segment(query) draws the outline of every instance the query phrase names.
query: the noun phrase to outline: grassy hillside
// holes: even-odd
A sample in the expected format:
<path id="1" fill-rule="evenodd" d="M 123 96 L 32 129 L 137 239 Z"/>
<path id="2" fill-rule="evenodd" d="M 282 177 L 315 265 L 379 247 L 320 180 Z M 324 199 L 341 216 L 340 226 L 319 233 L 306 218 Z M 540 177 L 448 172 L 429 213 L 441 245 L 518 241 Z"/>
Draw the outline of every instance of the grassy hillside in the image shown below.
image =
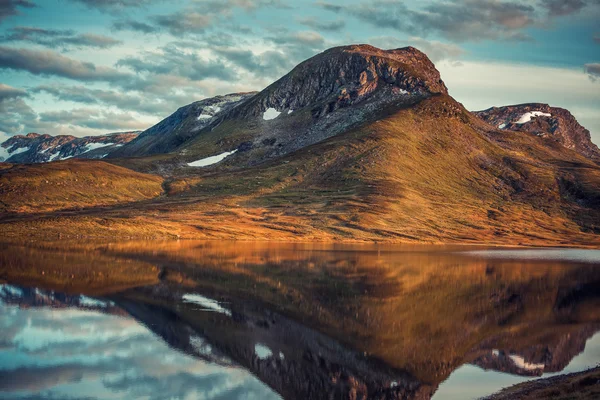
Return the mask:
<path id="1" fill-rule="evenodd" d="M 0 211 L 15 213 L 40 213 L 61 210 L 120 204 L 153 198 L 161 194 L 163 181 L 161 177 L 144 174 L 103 162 L 95 161 L 69 160 L 69 161 L 44 164 L 4 165 L 0 172 Z"/>
<path id="2" fill-rule="evenodd" d="M 599 245 L 600 239 L 596 234 L 600 226 L 600 166 L 550 140 L 523 133 L 499 131 L 479 120 L 448 96 L 443 95 L 426 100 L 411 108 L 382 110 L 374 121 L 278 159 L 247 168 L 224 165 L 209 169 L 185 167 L 167 158 L 119 160 L 119 164 L 141 170 L 160 172 L 164 175 L 169 196 L 133 206 L 118 206 L 84 214 L 71 213 L 24 221 L 13 220 L 1 224 L 7 235 L 18 236 L 50 232 L 91 236 L 124 236 L 285 240 L 363 240 L 386 241 L 471 242 L 535 245 Z M 30 210 L 43 203 L 39 200 L 20 201 L 17 193 L 4 202 L 15 208 L 20 203 L 30 204 Z M 246 135 L 244 127 L 238 127 L 236 135 Z M 73 164 L 73 168 L 89 168 L 84 164 Z M 4 194 L 18 181 L 13 179 Z M 44 229 L 36 231 L 26 229 L 33 226 Z"/>

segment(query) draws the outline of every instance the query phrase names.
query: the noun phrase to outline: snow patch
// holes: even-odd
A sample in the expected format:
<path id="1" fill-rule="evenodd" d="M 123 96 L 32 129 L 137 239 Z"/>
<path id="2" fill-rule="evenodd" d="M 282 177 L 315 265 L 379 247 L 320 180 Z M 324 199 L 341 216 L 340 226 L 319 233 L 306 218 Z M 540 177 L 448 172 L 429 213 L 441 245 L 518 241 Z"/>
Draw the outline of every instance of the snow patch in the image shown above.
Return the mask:
<path id="1" fill-rule="evenodd" d="M 273 353 L 270 348 L 264 345 L 260 344 L 256 343 L 258 344 L 255 344 L 255 353 L 259 359 L 263 360 L 269 358 L 273 355 Z"/>
<path id="2" fill-rule="evenodd" d="M 48 162 L 54 161 L 60 154 L 60 152 L 58 152 L 54 154 L 48 159 Z"/>
<path id="3" fill-rule="evenodd" d="M 212 352 L 212 346 L 209 344 L 202 338 L 196 335 L 192 335 L 194 336 L 190 336 L 189 340 L 190 344 L 198 354 L 204 355 L 207 356 L 211 354 Z"/>
<path id="4" fill-rule="evenodd" d="M 215 300 L 202 296 L 198 294 L 186 294 L 181 297 L 185 303 L 191 303 L 199 305 L 207 311 L 212 311 L 221 313 L 231 317 L 232 315 L 231 311 L 223 307 Z"/>
<path id="5" fill-rule="evenodd" d="M 220 105 L 222 105 L 226 102 L 219 102 L 218 104 L 203 107 L 202 113 L 197 117 L 197 120 L 204 120 L 213 118 L 217 113 L 221 111 L 221 109 Z"/>
<path id="6" fill-rule="evenodd" d="M 406 90 L 401 88 L 399 90 L 399 91 L 400 94 L 407 95 L 411 93 Z"/>
<path id="7" fill-rule="evenodd" d="M 288 115 L 292 113 L 293 113 L 294 110 L 290 109 L 289 109 L 287 113 Z"/>
<path id="8" fill-rule="evenodd" d="M 27 146 L 26 147 L 22 147 L 10 150 L 9 149 L 2 146 L 0 146 L 0 161 L 6 161 L 11 157 L 17 154 L 19 154 L 27 151 L 31 148 Z"/>
<path id="9" fill-rule="evenodd" d="M 84 307 L 97 308 L 105 308 L 109 306 L 111 304 L 104 301 L 98 300 L 84 295 L 80 295 L 79 298 L 79 305 Z"/>
<path id="10" fill-rule="evenodd" d="M 113 145 L 116 143 L 110 142 L 108 143 L 88 143 L 85 147 L 84 151 L 82 152 L 84 153 L 101 148 Z"/>
<path id="11" fill-rule="evenodd" d="M 539 111 L 531 111 L 533 112 L 528 112 L 522 115 L 515 123 L 518 124 L 523 124 L 531 121 L 533 117 L 545 116 L 546 117 L 551 117 L 551 113 L 546 113 Z"/>
<path id="12" fill-rule="evenodd" d="M 269 108 L 264 112 L 263 117 L 263 119 L 266 120 L 272 120 L 278 117 L 278 116 L 282 113 L 273 108 Z"/>
<path id="13" fill-rule="evenodd" d="M 18 287 L 11 285 L 7 284 L 4 284 L 0 285 L 0 291 L 9 294 L 10 296 L 17 297 L 23 297 L 24 293 L 22 289 Z"/>
<path id="14" fill-rule="evenodd" d="M 499 129 L 503 129 L 505 128 L 507 124 L 503 123 L 498 126 Z"/>
<path id="15" fill-rule="evenodd" d="M 492 350 L 492 355 L 495 357 L 499 357 L 500 353 L 499 350 L 495 349 Z"/>
<path id="16" fill-rule="evenodd" d="M 237 149 L 230 152 L 225 152 L 218 155 L 209 157 L 192 162 L 188 163 L 188 166 L 195 167 L 204 167 L 212 165 L 217 163 L 221 161 L 227 157 L 233 154 L 237 151 Z"/>
<path id="17" fill-rule="evenodd" d="M 526 362 L 524 358 L 522 356 L 516 355 L 510 355 L 509 357 L 518 368 L 533 371 L 538 370 L 542 370 L 545 368 L 545 364 L 540 364 L 530 363 Z"/>

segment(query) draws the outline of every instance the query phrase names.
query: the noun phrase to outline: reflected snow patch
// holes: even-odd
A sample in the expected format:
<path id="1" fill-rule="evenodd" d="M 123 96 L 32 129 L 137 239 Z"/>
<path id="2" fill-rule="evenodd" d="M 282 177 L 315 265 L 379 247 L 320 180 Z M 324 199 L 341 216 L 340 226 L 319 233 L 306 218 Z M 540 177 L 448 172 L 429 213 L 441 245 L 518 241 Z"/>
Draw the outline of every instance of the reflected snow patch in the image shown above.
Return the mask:
<path id="1" fill-rule="evenodd" d="M 107 302 L 95 299 L 84 295 L 80 295 L 79 298 L 79 305 L 84 307 L 95 308 L 106 308 L 112 304 L 111 302 Z"/>
<path id="2" fill-rule="evenodd" d="M 232 315 L 231 311 L 223 307 L 215 300 L 202 296 L 198 294 L 186 294 L 181 297 L 185 303 L 191 303 L 199 305 L 207 311 L 212 311 L 221 313 L 231 317 Z"/>
<path id="3" fill-rule="evenodd" d="M 261 344 L 255 344 L 255 353 L 259 359 L 263 360 L 269 358 L 273 355 L 273 353 L 270 348 L 265 345 Z"/>
<path id="4" fill-rule="evenodd" d="M 542 370 L 545 368 L 545 364 L 541 364 L 529 363 L 525 361 L 524 357 L 517 355 L 511 355 L 509 356 L 512 361 L 513 361 L 514 365 L 521 369 L 532 371 L 538 370 Z"/>
<path id="5" fill-rule="evenodd" d="M 0 292 L 2 292 L 2 294 L 9 295 L 13 297 L 23 297 L 24 293 L 22 289 L 16 286 L 11 285 L 7 284 L 0 284 Z"/>

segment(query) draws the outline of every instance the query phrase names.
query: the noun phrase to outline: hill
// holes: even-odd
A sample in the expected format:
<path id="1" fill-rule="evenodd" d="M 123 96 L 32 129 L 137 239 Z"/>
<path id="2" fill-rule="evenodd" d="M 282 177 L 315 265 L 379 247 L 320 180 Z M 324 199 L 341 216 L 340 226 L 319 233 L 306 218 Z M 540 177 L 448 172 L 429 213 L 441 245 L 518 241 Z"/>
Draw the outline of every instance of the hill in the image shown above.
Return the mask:
<path id="1" fill-rule="evenodd" d="M 0 212 L 7 216 L 11 213 L 19 213 L 24 214 L 49 212 L 61 209 L 67 210 L 134 202 L 159 196 L 162 192 L 162 178 L 136 172 L 100 161 L 69 160 L 43 165 L 39 164 L 21 165 L 0 163 L 0 186 Z"/>

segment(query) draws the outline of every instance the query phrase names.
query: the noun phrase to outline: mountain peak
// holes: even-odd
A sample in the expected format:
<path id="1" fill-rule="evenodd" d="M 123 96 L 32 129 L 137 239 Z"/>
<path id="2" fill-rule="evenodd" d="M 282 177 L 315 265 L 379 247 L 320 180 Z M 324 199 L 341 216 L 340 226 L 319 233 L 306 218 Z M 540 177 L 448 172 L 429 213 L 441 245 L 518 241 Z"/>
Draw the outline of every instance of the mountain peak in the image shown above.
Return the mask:
<path id="1" fill-rule="evenodd" d="M 223 117 L 257 117 L 270 108 L 278 110 L 296 110 L 310 106 L 313 118 L 319 118 L 330 114 L 336 110 L 369 100 L 381 103 L 412 104 L 437 94 L 448 94 L 447 89 L 434 65 L 425 54 L 413 47 L 385 50 L 363 44 L 335 47 L 327 50 L 301 63 L 291 71 L 240 107 L 232 110 L 230 114 Z"/>
<path id="2" fill-rule="evenodd" d="M 543 103 L 527 103 L 500 107 L 492 107 L 486 110 L 475 112 L 477 116 L 499 129 L 531 133 L 541 137 L 554 139 L 565 147 L 578 152 L 586 157 L 598 160 L 600 156 L 600 150 L 591 140 L 590 132 L 580 124 L 568 110 Z"/>

